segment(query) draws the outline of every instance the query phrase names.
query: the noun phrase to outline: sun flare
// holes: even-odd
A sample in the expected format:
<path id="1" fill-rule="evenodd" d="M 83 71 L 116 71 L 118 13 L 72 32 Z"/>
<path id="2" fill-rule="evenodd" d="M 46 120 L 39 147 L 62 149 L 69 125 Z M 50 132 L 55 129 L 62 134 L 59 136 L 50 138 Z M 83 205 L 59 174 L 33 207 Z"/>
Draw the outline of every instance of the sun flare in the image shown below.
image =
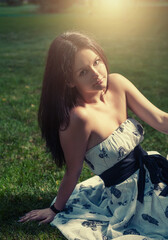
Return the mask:
<path id="1" fill-rule="evenodd" d="M 107 17 L 111 16 L 119 18 L 125 15 L 132 15 L 136 11 L 137 1 L 138 0 L 87 0 L 87 1 L 85 0 L 85 2 L 87 6 L 88 12 L 93 16 L 97 14 L 98 16 L 103 17 Z"/>

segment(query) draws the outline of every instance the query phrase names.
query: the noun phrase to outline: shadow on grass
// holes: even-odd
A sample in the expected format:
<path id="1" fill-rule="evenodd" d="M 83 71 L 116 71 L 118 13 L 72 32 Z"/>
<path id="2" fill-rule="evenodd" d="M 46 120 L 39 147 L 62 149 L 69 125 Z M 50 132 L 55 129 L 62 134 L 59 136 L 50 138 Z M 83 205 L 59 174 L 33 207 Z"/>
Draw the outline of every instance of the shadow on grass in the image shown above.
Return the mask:
<path id="1" fill-rule="evenodd" d="M 37 222 L 19 223 L 18 221 L 21 216 L 30 211 L 34 209 L 38 209 L 47 208 L 55 197 L 55 193 L 48 193 L 50 194 L 43 193 L 39 195 L 41 195 L 40 200 L 38 196 L 24 194 L 15 196 L 11 194 L 7 194 L 4 196 L 0 196 L 0 239 L 9 239 L 7 240 L 14 239 L 43 239 L 47 240 L 56 239 L 64 240 L 65 239 L 58 229 L 53 227 L 49 224 L 44 224 L 39 226 Z"/>

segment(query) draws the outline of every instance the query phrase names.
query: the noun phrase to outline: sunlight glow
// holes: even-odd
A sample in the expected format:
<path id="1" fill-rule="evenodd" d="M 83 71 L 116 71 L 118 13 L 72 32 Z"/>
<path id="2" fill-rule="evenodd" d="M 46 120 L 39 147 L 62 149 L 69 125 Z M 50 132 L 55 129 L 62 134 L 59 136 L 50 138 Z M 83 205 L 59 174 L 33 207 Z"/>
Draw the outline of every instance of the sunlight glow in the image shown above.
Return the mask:
<path id="1" fill-rule="evenodd" d="M 88 0 L 88 8 L 89 8 L 91 13 L 101 13 L 109 15 L 110 14 L 118 16 L 121 14 L 124 14 L 128 12 L 136 10 L 135 9 L 135 5 L 136 7 L 137 0 Z"/>
<path id="2" fill-rule="evenodd" d="M 158 10 L 147 6 L 143 3 L 146 1 L 136 0 L 80 0 L 82 4 L 81 3 L 81 8 L 78 9 L 81 11 L 80 17 L 78 20 L 81 24 L 85 25 L 88 20 L 89 22 L 89 27 L 94 29 L 90 31 L 99 31 L 100 35 L 108 31 L 112 32 L 118 36 L 127 35 L 127 33 L 133 33 L 146 32 L 150 31 L 152 22 L 155 17 L 156 13 Z"/>

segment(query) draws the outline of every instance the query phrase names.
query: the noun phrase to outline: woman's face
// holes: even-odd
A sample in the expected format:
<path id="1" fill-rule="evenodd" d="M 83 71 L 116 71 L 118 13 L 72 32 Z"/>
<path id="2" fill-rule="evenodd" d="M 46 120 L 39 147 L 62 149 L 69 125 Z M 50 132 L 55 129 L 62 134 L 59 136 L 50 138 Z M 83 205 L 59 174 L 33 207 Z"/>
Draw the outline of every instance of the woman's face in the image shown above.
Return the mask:
<path id="1" fill-rule="evenodd" d="M 107 70 L 105 65 L 101 58 L 94 52 L 92 50 L 88 49 L 82 49 L 77 52 L 75 58 L 74 68 L 73 75 L 73 79 L 72 86 L 77 88 L 80 93 L 95 93 L 107 87 Z"/>

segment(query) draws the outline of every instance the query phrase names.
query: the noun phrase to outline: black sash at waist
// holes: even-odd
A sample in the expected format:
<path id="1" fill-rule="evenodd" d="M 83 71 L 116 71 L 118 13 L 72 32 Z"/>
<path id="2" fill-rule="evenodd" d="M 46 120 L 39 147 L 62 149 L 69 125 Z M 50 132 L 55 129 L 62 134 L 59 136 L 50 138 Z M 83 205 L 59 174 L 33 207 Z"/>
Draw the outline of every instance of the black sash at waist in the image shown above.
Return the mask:
<path id="1" fill-rule="evenodd" d="M 143 203 L 144 193 L 146 169 L 145 171 L 144 165 L 145 165 L 149 172 L 151 181 L 153 184 L 158 184 L 159 182 L 163 182 L 167 185 L 160 194 L 160 195 L 164 196 L 168 196 L 168 161 L 162 156 L 158 154 L 156 154 L 148 155 L 147 152 L 142 149 L 140 145 L 138 145 L 127 156 L 118 163 L 113 166 L 99 175 L 102 180 L 103 180 L 106 187 L 108 187 L 116 185 L 124 181 L 128 178 L 139 169 L 138 184 L 138 195 L 137 199 L 142 203 Z"/>

